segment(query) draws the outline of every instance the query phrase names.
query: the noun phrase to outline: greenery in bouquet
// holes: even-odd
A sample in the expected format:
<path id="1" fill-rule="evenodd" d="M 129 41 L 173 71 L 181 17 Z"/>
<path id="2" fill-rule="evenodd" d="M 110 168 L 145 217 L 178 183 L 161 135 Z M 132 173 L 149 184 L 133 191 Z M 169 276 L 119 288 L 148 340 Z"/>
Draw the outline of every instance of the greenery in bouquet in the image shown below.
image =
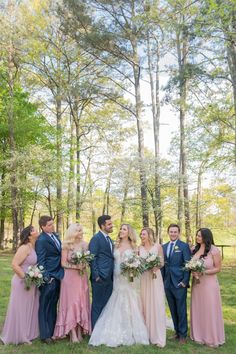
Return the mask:
<path id="1" fill-rule="evenodd" d="M 88 265 L 94 258 L 94 255 L 89 252 L 91 251 L 87 250 L 79 250 L 81 251 L 76 251 L 72 253 L 70 261 L 74 264 L 77 265 L 84 265 L 85 268 L 87 264 Z M 82 269 L 79 270 L 80 275 L 82 275 L 84 274 L 84 270 Z"/>
<path id="2" fill-rule="evenodd" d="M 37 287 L 38 287 L 42 286 L 45 282 L 43 276 L 44 271 L 44 267 L 40 265 L 39 266 L 36 264 L 37 265 L 29 266 L 25 274 L 24 281 L 26 290 L 30 290 L 31 286 L 34 285 Z"/>
<path id="3" fill-rule="evenodd" d="M 141 257 L 140 257 L 134 253 L 130 253 L 132 254 L 127 255 L 123 262 L 122 262 L 120 266 L 121 270 L 121 274 L 125 276 L 129 279 L 130 282 L 133 282 L 135 277 L 137 277 L 141 275 L 144 271 L 143 263 Z"/>
<path id="4" fill-rule="evenodd" d="M 149 252 L 147 256 L 148 257 L 143 258 L 143 262 L 145 271 L 149 270 L 153 270 L 153 276 L 152 274 L 153 279 L 157 279 L 155 278 L 157 277 L 155 271 L 153 269 L 157 267 L 159 267 L 158 268 L 162 266 L 162 257 L 161 257 L 157 254 Z"/>
<path id="5" fill-rule="evenodd" d="M 202 259 L 193 259 L 192 257 L 192 259 L 186 262 L 184 268 L 185 271 L 190 271 L 200 273 L 204 273 L 205 269 L 204 260 Z M 195 276 L 194 275 L 194 279 L 196 283 L 200 283 L 200 281 L 199 277 Z"/>

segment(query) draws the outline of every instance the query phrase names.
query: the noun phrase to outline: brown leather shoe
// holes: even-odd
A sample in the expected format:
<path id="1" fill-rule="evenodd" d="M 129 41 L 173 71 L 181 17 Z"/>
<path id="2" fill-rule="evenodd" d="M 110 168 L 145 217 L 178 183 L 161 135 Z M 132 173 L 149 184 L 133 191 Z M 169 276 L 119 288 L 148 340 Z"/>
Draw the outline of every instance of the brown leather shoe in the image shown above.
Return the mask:
<path id="1" fill-rule="evenodd" d="M 173 336 L 172 336 L 169 338 L 167 339 L 174 340 L 179 340 L 179 336 L 176 334 Z"/>
<path id="2" fill-rule="evenodd" d="M 180 344 L 183 345 L 187 343 L 187 342 L 186 338 L 180 338 L 179 341 Z"/>
<path id="3" fill-rule="evenodd" d="M 43 339 L 42 342 L 46 344 L 51 344 L 55 343 L 53 339 L 51 338 L 45 338 L 47 339 Z"/>

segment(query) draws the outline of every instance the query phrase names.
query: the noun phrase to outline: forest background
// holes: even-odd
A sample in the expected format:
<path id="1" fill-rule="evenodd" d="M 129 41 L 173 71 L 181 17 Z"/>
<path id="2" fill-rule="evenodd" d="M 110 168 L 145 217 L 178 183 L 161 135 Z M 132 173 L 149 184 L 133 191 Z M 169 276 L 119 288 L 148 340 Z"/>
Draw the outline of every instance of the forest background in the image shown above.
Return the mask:
<path id="1" fill-rule="evenodd" d="M 97 228 L 96 218 L 103 213 L 111 214 L 115 225 L 114 239 L 122 222 L 130 223 L 137 231 L 148 225 L 154 229 L 160 243 L 165 238 L 167 225 L 171 222 L 178 222 L 182 229 L 182 237 L 193 243 L 197 227 L 210 227 L 218 244 L 236 245 L 236 239 L 236 172 L 236 2 L 228 0 L 176 0 L 164 1 L 108 0 L 94 1 L 66 0 L 62 1 L 40 0 L 0 0 L 0 248 L 17 248 L 20 230 L 31 222 L 37 227 L 39 215 L 48 214 L 55 218 L 56 229 L 62 236 L 70 223 L 77 221 L 84 225 L 85 237 L 88 241 Z"/>

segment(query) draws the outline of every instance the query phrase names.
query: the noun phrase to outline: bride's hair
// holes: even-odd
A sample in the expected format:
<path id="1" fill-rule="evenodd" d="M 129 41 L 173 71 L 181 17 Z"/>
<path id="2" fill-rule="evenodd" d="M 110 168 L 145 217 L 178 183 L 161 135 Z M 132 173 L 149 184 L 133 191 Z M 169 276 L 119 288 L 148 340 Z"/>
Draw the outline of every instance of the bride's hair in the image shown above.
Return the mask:
<path id="1" fill-rule="evenodd" d="M 147 232 L 149 241 L 152 246 L 155 242 L 155 237 L 153 229 L 152 229 L 148 227 L 145 227 L 141 229 L 140 234 L 140 238 L 141 236 L 142 231 L 146 231 Z"/>
<path id="2" fill-rule="evenodd" d="M 137 247 L 136 243 L 137 239 L 135 230 L 132 228 L 130 224 L 122 224 L 121 227 L 122 229 L 122 226 L 126 226 L 128 230 L 128 239 L 130 242 L 132 248 L 135 249 Z M 121 240 L 120 237 L 120 232 L 119 232 L 116 242 L 117 247 L 119 248 Z"/>
<path id="3" fill-rule="evenodd" d="M 82 226 L 78 223 L 74 223 L 70 225 L 66 231 L 64 240 L 62 244 L 62 248 L 65 249 L 72 249 L 75 242 L 76 236 L 79 229 L 82 229 Z M 80 238 L 83 239 L 83 238 L 84 237 Z"/>

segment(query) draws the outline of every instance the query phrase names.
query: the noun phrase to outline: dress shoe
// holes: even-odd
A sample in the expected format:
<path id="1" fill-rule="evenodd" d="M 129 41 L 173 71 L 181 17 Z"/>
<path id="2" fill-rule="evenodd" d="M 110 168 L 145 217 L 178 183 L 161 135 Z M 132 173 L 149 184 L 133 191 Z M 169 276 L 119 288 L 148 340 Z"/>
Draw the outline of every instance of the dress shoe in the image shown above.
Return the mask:
<path id="1" fill-rule="evenodd" d="M 175 335 L 169 338 L 171 340 L 179 340 L 179 337 L 176 333 Z"/>
<path id="2" fill-rule="evenodd" d="M 180 345 L 181 343 L 182 345 L 187 343 L 187 342 L 186 338 L 180 338 L 179 341 Z"/>
<path id="3" fill-rule="evenodd" d="M 50 344 L 54 343 L 54 340 L 51 338 L 45 338 L 47 339 L 43 339 L 42 342 L 46 344 Z"/>

